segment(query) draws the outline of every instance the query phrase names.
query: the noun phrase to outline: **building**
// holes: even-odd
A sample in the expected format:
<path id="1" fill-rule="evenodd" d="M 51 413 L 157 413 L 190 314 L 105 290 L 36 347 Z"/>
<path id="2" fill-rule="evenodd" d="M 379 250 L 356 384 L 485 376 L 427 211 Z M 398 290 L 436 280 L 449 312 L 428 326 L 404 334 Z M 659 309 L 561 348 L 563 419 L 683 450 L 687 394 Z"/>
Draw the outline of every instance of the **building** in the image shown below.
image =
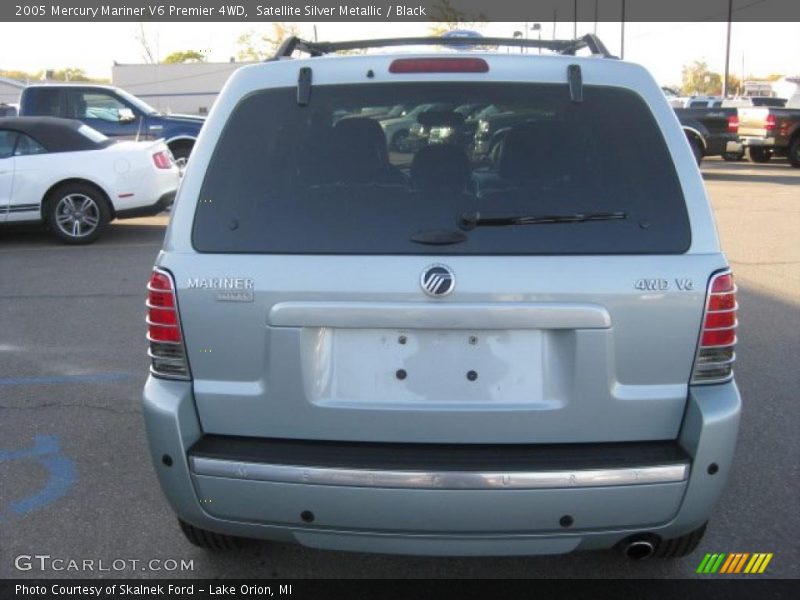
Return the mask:
<path id="1" fill-rule="evenodd" d="M 794 77 L 785 77 L 772 83 L 772 88 L 776 96 L 781 98 L 785 98 L 791 102 L 794 107 L 800 105 L 800 76 Z"/>
<path id="2" fill-rule="evenodd" d="M 196 62 L 196 63 L 166 64 L 114 64 L 112 68 L 112 84 L 123 89 L 140 98 L 161 112 L 206 115 L 231 73 L 248 63 L 235 62 L 221 63 Z"/>
<path id="3" fill-rule="evenodd" d="M 26 84 L 17 80 L 0 77 L 0 104 L 17 104 L 22 90 L 26 87 Z"/>

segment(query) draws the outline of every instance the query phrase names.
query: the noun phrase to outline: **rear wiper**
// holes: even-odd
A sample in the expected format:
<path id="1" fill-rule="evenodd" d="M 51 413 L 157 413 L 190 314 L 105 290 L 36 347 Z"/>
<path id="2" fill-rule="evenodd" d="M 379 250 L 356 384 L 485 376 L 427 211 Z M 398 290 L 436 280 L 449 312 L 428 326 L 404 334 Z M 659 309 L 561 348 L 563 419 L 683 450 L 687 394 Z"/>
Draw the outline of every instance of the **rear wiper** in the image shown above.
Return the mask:
<path id="1" fill-rule="evenodd" d="M 476 211 L 471 213 L 462 213 L 459 219 L 459 227 L 466 231 L 483 226 L 534 225 L 543 224 L 576 223 L 591 221 L 619 220 L 626 219 L 626 213 L 620 212 L 594 213 L 579 213 L 563 215 L 487 215 Z"/>

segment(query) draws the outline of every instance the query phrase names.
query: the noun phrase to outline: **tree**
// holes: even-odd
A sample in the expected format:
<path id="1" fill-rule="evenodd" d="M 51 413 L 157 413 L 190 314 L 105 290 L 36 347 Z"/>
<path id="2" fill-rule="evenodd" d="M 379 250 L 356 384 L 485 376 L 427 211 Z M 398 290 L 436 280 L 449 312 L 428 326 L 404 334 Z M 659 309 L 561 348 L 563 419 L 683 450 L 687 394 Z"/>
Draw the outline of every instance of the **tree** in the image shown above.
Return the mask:
<path id="1" fill-rule="evenodd" d="M 85 70 L 78 68 L 66 68 L 66 69 L 50 71 L 49 79 L 54 81 L 104 83 L 108 83 L 108 79 L 91 77 L 86 74 Z M 44 79 L 48 73 L 47 71 L 29 72 L 18 70 L 0 70 L 0 76 L 25 82 L 36 81 L 40 81 Z"/>
<path id="2" fill-rule="evenodd" d="M 162 62 L 164 64 L 200 63 L 205 62 L 207 57 L 199 51 L 193 50 L 185 50 L 183 51 L 175 51 L 165 57 Z"/>
<path id="3" fill-rule="evenodd" d="M 142 57 L 145 62 L 149 64 L 154 64 L 158 62 L 151 48 L 143 23 L 138 23 L 138 30 L 134 37 L 139 43 L 142 49 Z"/>
<path id="4" fill-rule="evenodd" d="M 681 92 L 685 95 L 689 96 L 694 95 L 717 95 L 721 94 L 722 88 L 722 79 L 720 75 L 709 70 L 707 63 L 704 61 L 695 61 L 688 65 L 684 65 L 682 69 L 682 81 Z"/>
<path id="5" fill-rule="evenodd" d="M 462 28 L 482 28 L 488 20 L 484 14 L 470 15 L 456 8 L 452 5 L 451 0 L 438 0 L 431 10 L 431 20 L 435 22 L 429 28 L 429 35 L 438 37 L 449 31 Z"/>
<path id="6" fill-rule="evenodd" d="M 84 70 L 79 68 L 68 68 L 61 70 L 54 70 L 52 76 L 53 80 L 69 82 L 90 82 L 93 80 L 88 77 Z"/>
<path id="7" fill-rule="evenodd" d="M 267 34 L 261 33 L 255 30 L 251 30 L 241 35 L 237 40 L 237 44 L 240 48 L 237 56 L 240 61 L 262 61 L 273 56 L 277 50 L 281 42 L 288 37 L 298 35 L 299 31 L 297 25 L 293 23 L 273 22 L 271 33 Z"/>

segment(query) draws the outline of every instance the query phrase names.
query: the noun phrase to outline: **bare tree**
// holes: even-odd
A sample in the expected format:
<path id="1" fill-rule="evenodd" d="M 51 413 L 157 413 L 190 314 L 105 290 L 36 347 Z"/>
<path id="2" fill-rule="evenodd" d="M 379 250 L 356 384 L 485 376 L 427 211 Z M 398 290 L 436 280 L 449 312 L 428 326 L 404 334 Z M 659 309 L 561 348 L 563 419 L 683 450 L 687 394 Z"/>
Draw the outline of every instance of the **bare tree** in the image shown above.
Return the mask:
<path id="1" fill-rule="evenodd" d="M 262 61 L 274 55 L 281 42 L 289 36 L 299 35 L 298 25 L 294 23 L 272 22 L 272 30 L 270 33 L 264 33 L 254 30 L 250 30 L 240 36 L 237 40 L 237 44 L 240 48 L 237 56 L 240 61 Z"/>
<path id="2" fill-rule="evenodd" d="M 451 0 L 438 0 L 431 10 L 431 19 L 434 23 L 429 28 L 430 35 L 435 36 L 440 36 L 445 33 L 452 30 L 462 28 L 482 28 L 487 21 L 486 16 L 481 13 L 477 15 L 470 15 L 456 8 L 452 5 Z"/>
<path id="3" fill-rule="evenodd" d="M 140 22 L 138 25 L 138 30 L 134 37 L 139 43 L 142 50 L 142 57 L 145 62 L 149 64 L 154 64 L 159 62 L 152 51 L 150 44 L 145 31 L 144 24 Z"/>

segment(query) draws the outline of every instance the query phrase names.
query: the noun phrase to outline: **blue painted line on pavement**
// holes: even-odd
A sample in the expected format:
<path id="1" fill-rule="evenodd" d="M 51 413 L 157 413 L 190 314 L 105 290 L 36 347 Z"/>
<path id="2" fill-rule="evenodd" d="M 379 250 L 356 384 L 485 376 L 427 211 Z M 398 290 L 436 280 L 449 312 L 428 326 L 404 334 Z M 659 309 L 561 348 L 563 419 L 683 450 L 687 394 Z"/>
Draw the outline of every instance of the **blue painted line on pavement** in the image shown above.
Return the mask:
<path id="1" fill-rule="evenodd" d="M 118 381 L 130 378 L 131 374 L 123 372 L 109 372 L 103 373 L 77 375 L 65 375 L 7 378 L 0 378 L 0 386 L 42 385 L 57 384 L 80 383 L 98 383 L 114 381 Z"/>
<path id="2" fill-rule="evenodd" d="M 44 467 L 47 472 L 47 479 L 43 486 L 40 490 L 28 497 L 8 504 L 11 512 L 21 515 L 48 506 L 65 495 L 76 480 L 76 469 L 72 460 L 62 454 L 58 437 L 53 435 L 34 436 L 34 444 L 27 448 L 8 450 L 0 450 L 0 462 L 31 458 Z M 0 523 L 4 520 L 2 507 L 0 507 Z"/>
<path id="3" fill-rule="evenodd" d="M 44 466 L 48 472 L 49 477 L 47 483 L 38 493 L 23 500 L 11 503 L 10 506 L 12 511 L 21 515 L 46 506 L 54 502 L 65 495 L 75 480 L 75 469 L 71 460 L 64 456 L 50 456 L 37 461 Z"/>
<path id="4" fill-rule="evenodd" d="M 34 437 L 34 444 L 32 447 L 15 450 L 0 450 L 0 462 L 22 458 L 32 457 L 46 455 L 55 454 L 59 452 L 59 448 L 58 437 L 51 435 L 39 435 Z"/>

